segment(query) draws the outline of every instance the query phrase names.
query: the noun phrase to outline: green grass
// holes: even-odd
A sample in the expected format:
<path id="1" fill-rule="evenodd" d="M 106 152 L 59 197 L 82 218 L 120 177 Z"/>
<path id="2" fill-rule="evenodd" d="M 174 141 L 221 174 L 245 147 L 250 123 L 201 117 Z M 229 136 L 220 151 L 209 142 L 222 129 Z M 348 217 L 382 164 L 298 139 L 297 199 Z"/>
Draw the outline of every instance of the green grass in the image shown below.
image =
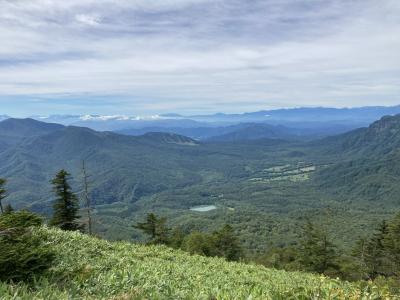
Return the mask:
<path id="1" fill-rule="evenodd" d="M 370 283 L 354 284 L 306 273 L 278 271 L 260 266 L 226 262 L 222 259 L 194 256 L 162 246 L 146 246 L 133 244 L 126 242 L 109 242 L 74 232 L 63 232 L 56 229 L 41 228 L 34 234 L 41 235 L 54 249 L 58 257 L 54 266 L 44 278 L 38 280 L 30 286 L 23 284 L 15 285 L 0 283 L 0 299 L 30 299 L 178 299 L 317 299 L 392 299 L 384 289 L 379 289 Z"/>

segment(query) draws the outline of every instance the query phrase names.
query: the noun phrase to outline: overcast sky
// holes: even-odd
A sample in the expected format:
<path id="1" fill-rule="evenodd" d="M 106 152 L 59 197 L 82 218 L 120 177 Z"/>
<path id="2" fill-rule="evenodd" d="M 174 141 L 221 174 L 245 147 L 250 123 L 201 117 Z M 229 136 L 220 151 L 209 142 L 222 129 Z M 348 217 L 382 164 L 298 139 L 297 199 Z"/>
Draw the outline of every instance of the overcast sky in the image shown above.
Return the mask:
<path id="1" fill-rule="evenodd" d="M 131 115 L 172 112 L 185 113 L 238 112 L 285 107 L 312 106 L 352 106 L 400 104 L 400 0 L 133 0 L 129 1 L 119 0 L 0 0 L 0 112 L 15 115 L 70 113 L 126 114 Z"/>

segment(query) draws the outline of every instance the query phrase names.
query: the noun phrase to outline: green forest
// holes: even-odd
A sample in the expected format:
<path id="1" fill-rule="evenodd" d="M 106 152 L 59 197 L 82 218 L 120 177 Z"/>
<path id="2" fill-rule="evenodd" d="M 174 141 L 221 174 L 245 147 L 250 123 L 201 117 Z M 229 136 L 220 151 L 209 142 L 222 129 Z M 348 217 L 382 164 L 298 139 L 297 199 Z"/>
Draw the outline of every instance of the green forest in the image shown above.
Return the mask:
<path id="1" fill-rule="evenodd" d="M 400 117 L 396 116 L 381 119 L 367 128 L 320 140 L 304 141 L 261 140 L 241 142 L 196 142 L 184 137 L 163 133 L 133 137 L 72 127 L 50 128 L 41 123 L 36 137 L 30 138 L 17 134 L 8 140 L 7 149 L 0 152 L 4 177 L 0 182 L 1 231 L 2 251 L 0 264 L 6 272 L 2 272 L 3 289 L 11 296 L 13 288 L 27 299 L 36 292 L 32 281 L 44 280 L 49 293 L 63 295 L 61 276 L 71 276 L 82 283 L 92 277 L 73 269 L 69 275 L 59 273 L 51 275 L 60 260 L 52 242 L 46 242 L 52 231 L 63 241 L 73 237 L 79 243 L 89 235 L 92 242 L 107 245 L 107 241 L 122 241 L 129 249 L 129 241 L 145 245 L 143 249 L 173 249 L 179 253 L 237 263 L 245 269 L 252 265 L 261 270 L 282 270 L 285 277 L 300 272 L 319 274 L 331 284 L 351 282 L 348 288 L 338 287 L 344 293 L 370 293 L 378 296 L 366 299 L 387 299 L 399 293 L 400 259 L 399 255 L 400 209 L 398 201 L 399 189 L 397 179 L 400 173 L 396 160 L 399 156 L 400 136 Z M 92 292 L 76 290 L 76 294 L 94 298 L 101 293 L 96 287 Z M 86 235 L 69 236 L 60 231 L 76 231 Z M 258 297 L 268 290 L 256 284 Z M 137 296 L 159 295 L 154 289 Z M 307 287 L 303 292 L 309 296 L 317 292 Z M 178 290 L 170 290 L 171 295 L 177 295 Z M 246 288 L 243 293 L 254 294 Z"/>

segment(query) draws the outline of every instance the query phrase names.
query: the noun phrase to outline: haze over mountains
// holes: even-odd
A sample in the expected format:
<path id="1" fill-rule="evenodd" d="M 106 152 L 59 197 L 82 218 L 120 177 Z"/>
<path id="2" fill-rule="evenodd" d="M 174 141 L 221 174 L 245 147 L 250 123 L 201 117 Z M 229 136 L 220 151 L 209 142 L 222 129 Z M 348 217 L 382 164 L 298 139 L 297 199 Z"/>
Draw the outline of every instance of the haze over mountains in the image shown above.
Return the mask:
<path id="1" fill-rule="evenodd" d="M 342 133 L 360 127 L 364 127 L 385 115 L 392 115 L 400 113 L 400 106 L 386 107 L 374 107 L 346 108 L 341 109 L 320 107 L 271 110 L 239 114 L 231 114 L 197 115 L 185 116 L 177 114 L 163 114 L 146 117 L 117 115 L 66 115 L 32 116 L 31 118 L 44 122 L 85 127 L 100 131 L 113 131 L 128 135 L 139 135 L 149 132 L 166 132 L 184 135 L 197 140 L 206 140 L 211 139 L 215 141 L 219 139 L 222 141 L 240 139 L 274 138 L 278 136 L 293 139 L 297 137 L 312 139 Z M 2 115 L 0 121 L 9 117 Z"/>
<path id="2" fill-rule="evenodd" d="M 8 186 L 10 193 L 8 200 L 18 208 L 25 207 L 47 214 L 51 208 L 52 195 L 49 181 L 60 168 L 67 168 L 74 177 L 73 185 L 78 193 L 81 189 L 81 164 L 84 159 L 92 175 L 91 194 L 96 206 L 97 232 L 112 239 L 133 237 L 126 228 L 128 222 L 138 219 L 149 211 L 159 212 L 169 217 L 172 223 L 193 228 L 206 229 L 224 222 L 234 223 L 242 234 L 248 248 L 259 249 L 267 239 L 273 243 L 278 243 L 284 238 L 286 244 L 294 238 L 296 225 L 304 215 L 318 213 L 317 217 L 323 217 L 322 211 L 329 208 L 335 218 L 345 220 L 357 234 L 399 206 L 397 195 L 400 191 L 397 179 L 399 175 L 400 116 L 385 116 L 368 127 L 321 139 L 314 136 L 312 141 L 294 132 L 295 128 L 261 123 L 247 123 L 221 127 L 209 127 L 215 130 L 222 128 L 236 129 L 199 141 L 179 134 L 143 131 L 141 136 L 131 136 L 108 132 L 99 132 L 88 128 L 47 123 L 31 119 L 7 119 L 0 122 L 0 174 L 9 180 Z M 213 212 L 197 215 L 189 210 L 195 205 L 214 205 L 218 208 Z M 332 233 L 349 244 L 354 232 L 339 231 Z M 270 220 L 268 227 L 261 226 L 266 219 Z M 250 234 L 251 228 L 265 228 Z M 368 215 L 367 221 L 359 215 Z M 133 236 L 141 238 L 137 231 Z"/>

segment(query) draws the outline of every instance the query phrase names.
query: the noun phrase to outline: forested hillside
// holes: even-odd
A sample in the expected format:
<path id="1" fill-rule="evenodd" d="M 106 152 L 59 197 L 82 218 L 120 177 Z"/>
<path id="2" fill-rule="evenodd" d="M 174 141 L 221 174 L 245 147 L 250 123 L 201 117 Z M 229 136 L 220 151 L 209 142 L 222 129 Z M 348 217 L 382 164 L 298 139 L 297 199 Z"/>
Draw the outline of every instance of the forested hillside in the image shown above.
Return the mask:
<path id="1" fill-rule="evenodd" d="M 97 233 L 110 239 L 144 239 L 142 233 L 129 225 L 142 219 L 149 211 L 165 216 L 171 226 L 180 226 L 186 232 L 193 230 L 212 231 L 227 223 L 233 225 L 247 252 L 262 252 L 273 247 L 281 247 L 296 243 L 300 229 L 307 217 L 317 222 L 322 222 L 340 249 L 350 249 L 354 244 L 354 237 L 367 235 L 381 220 L 389 218 L 399 209 L 397 180 L 398 176 L 397 147 L 399 116 L 385 118 L 364 129 L 318 141 L 286 141 L 277 134 L 274 139 L 265 139 L 228 142 L 199 142 L 180 135 L 165 133 L 151 133 L 135 137 L 120 135 L 108 132 L 97 132 L 83 127 L 66 127 L 29 120 L 10 119 L 0 123 L 0 129 L 4 127 L 8 135 L 3 137 L 0 146 L 0 175 L 7 179 L 8 197 L 5 201 L 18 208 L 24 207 L 49 215 L 53 198 L 49 181 L 62 168 L 67 169 L 73 176 L 72 187 L 79 196 L 83 189 L 82 176 L 82 161 L 85 161 L 90 177 L 89 192 L 95 206 L 95 228 Z M 212 209 L 203 212 L 191 209 L 208 204 Z"/>
<path id="2" fill-rule="evenodd" d="M 372 124 L 367 128 L 363 128 L 340 136 L 329 138 L 328 141 L 329 148 L 325 149 L 327 153 L 338 153 L 338 162 L 320 172 L 316 180 L 324 187 L 335 193 L 339 193 L 341 197 L 346 198 L 353 201 L 359 199 L 373 203 L 375 209 L 390 206 L 397 207 L 400 203 L 398 197 L 400 190 L 400 186 L 397 182 L 400 175 L 400 166 L 399 162 L 400 154 L 400 115 L 388 116 Z"/>

